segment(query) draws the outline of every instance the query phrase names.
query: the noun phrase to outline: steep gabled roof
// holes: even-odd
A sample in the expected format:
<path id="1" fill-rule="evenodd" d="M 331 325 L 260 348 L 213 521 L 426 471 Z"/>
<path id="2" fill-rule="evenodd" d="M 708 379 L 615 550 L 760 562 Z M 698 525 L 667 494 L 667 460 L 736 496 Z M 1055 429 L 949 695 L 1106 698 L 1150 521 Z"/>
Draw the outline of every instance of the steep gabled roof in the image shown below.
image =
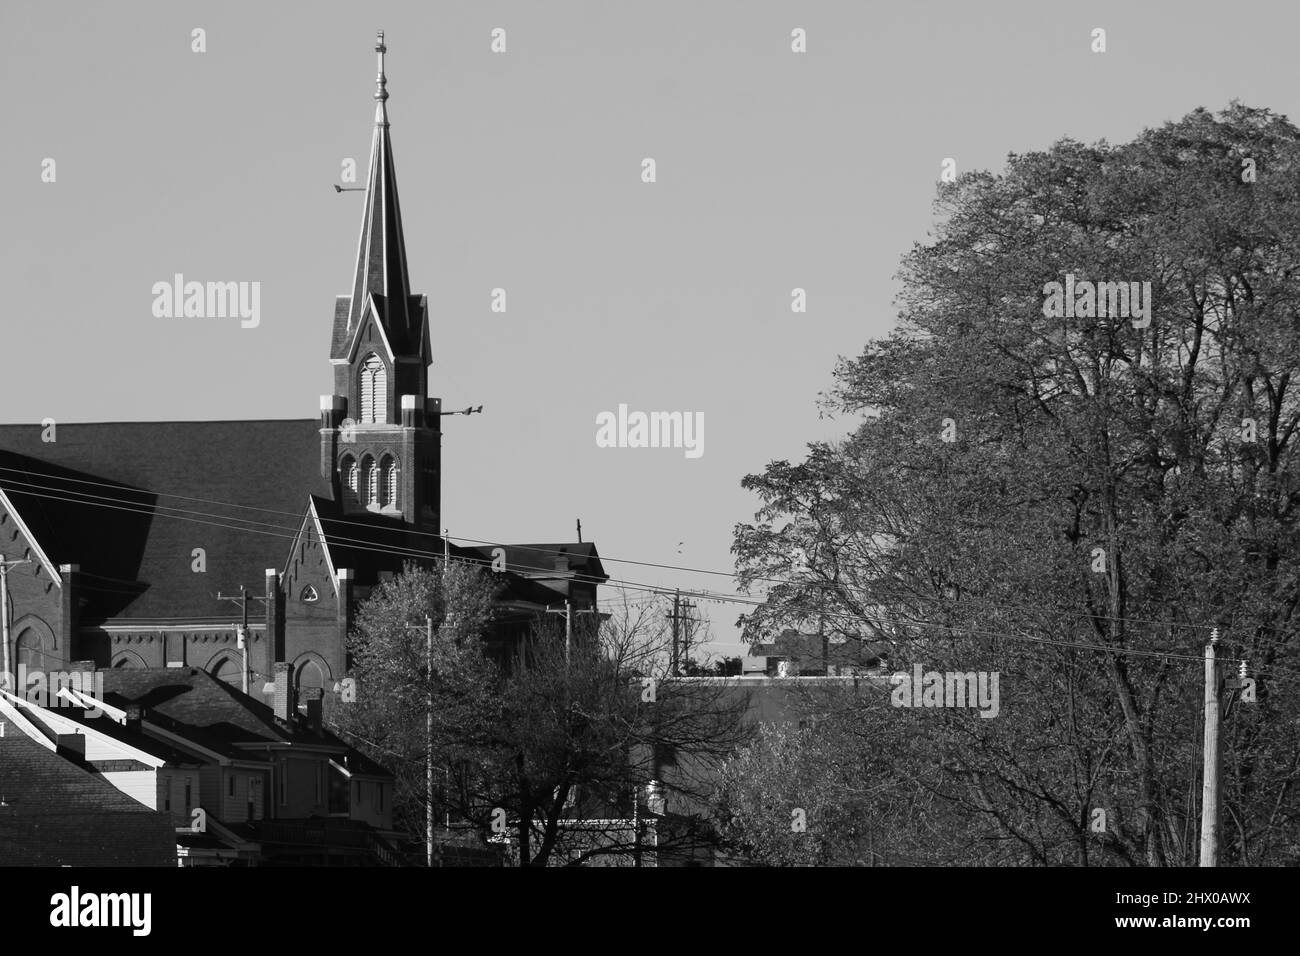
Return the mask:
<path id="1" fill-rule="evenodd" d="M 28 736 L 39 735 L 52 745 L 56 743 L 60 733 L 84 733 L 89 737 L 101 737 L 120 745 L 124 758 L 135 759 L 150 758 L 154 761 L 179 766 L 197 767 L 199 763 L 193 756 L 145 734 L 138 729 L 130 729 L 104 713 L 94 717 L 87 716 L 87 711 L 64 702 L 43 706 L 0 689 L 0 720 L 17 715 L 23 719 Z M 94 762 L 80 761 L 80 765 L 93 770 Z"/>
<path id="2" fill-rule="evenodd" d="M 339 503 L 321 495 L 312 495 L 311 502 L 325 538 L 325 546 L 330 564 L 336 570 L 346 568 L 354 571 L 356 583 L 364 585 L 376 584 L 382 574 L 399 573 L 407 561 L 428 565 L 442 555 L 443 546 L 441 537 L 409 531 L 400 518 L 370 513 L 346 515 Z"/>
<path id="3" fill-rule="evenodd" d="M 29 738 L 12 725 L 0 739 L 0 866 L 176 866 L 175 829 L 168 815 L 150 809 L 128 797 L 100 778 Z"/>
<path id="4" fill-rule="evenodd" d="M 53 562 L 81 564 L 83 589 L 90 602 L 82 612 L 83 624 L 111 620 L 133 621 L 230 618 L 230 604 L 216 600 L 216 592 L 244 585 L 260 590 L 266 568 L 282 566 L 307 493 L 329 491 L 319 472 L 319 421 L 303 420 L 58 424 L 55 442 L 44 443 L 37 425 L 0 425 L 0 485 Z M 192 571 L 196 547 L 204 549 L 206 573 Z"/>
<path id="5" fill-rule="evenodd" d="M 331 731 L 314 732 L 297 720 L 280 721 L 269 705 L 244 694 L 196 667 L 160 669 L 115 669 L 104 672 L 105 702 L 122 708 L 132 705 L 142 707 L 142 721 L 226 758 L 250 761 L 266 759 L 248 746 L 267 743 L 337 748 L 339 754 L 335 759 L 366 774 L 391 776 L 387 770 L 362 755 Z"/>
<path id="6" fill-rule="evenodd" d="M 142 708 L 144 720 L 228 757 L 242 756 L 244 752 L 234 745 L 251 742 L 290 742 L 298 736 L 293 726 L 277 721 L 271 707 L 242 693 L 198 668 L 183 667 L 160 669 L 117 668 L 103 672 L 106 702 L 122 708 L 135 704 Z"/>

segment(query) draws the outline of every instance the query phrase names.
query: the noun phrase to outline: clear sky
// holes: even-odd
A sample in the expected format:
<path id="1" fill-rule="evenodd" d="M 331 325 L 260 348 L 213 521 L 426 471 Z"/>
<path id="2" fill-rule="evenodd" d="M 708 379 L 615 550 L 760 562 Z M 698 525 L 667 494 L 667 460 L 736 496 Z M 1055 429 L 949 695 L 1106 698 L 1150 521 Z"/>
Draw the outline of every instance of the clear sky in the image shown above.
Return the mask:
<path id="1" fill-rule="evenodd" d="M 1201 106 L 1219 110 L 1231 100 L 1296 114 L 1295 3 L 805 2 L 177 2 L 65 3 L 4 1 L 0 5 L 0 181 L 7 185 L 0 225 L 0 422 L 314 418 L 331 381 L 327 355 L 335 294 L 349 292 L 362 193 L 332 190 L 348 157 L 364 172 L 372 127 L 376 29 L 386 31 L 389 110 L 413 290 L 429 296 L 434 357 L 430 389 L 452 408 L 483 404 L 483 415 L 444 418 L 444 521 L 453 536 L 511 542 L 572 540 L 578 516 L 615 577 L 658 586 L 733 591 L 729 577 L 623 565 L 617 558 L 729 572 L 733 524 L 751 519 L 757 502 L 738 483 L 773 458 L 797 459 L 808 441 L 841 433 L 852 423 L 819 420 L 815 402 L 837 359 L 891 328 L 899 258 L 931 227 L 933 191 L 946 156 L 961 170 L 1002 167 L 1007 153 L 1043 149 L 1061 137 L 1119 142 Z M 179 272 L 188 280 L 261 282 L 261 324 L 243 329 L 238 319 L 155 319 L 151 287 Z M 596 414 L 619 407 L 704 414 L 704 451 L 597 447 Z M 735 605 L 703 604 L 721 653 L 736 652 Z M 807 30 L 807 53 L 791 53 L 792 29 Z M 791 313 L 793 288 L 806 289 L 808 312 Z M 656 160 L 657 183 L 641 182 L 643 158 Z M 507 312 L 491 312 L 491 291 L 506 289 Z M 490 52 L 493 28 L 505 29 L 506 53 Z M 1106 29 L 1106 53 L 1092 53 L 1092 29 Z M 193 29 L 206 31 L 206 53 L 191 52 Z M 41 182 L 44 159 L 55 159 L 55 182 Z"/>

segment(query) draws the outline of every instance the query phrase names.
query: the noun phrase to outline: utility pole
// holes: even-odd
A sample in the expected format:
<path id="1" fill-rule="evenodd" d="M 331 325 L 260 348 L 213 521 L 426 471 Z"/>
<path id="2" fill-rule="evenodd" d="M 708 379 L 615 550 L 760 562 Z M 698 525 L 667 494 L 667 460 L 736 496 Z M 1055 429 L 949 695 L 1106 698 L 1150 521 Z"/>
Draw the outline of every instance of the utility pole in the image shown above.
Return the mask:
<path id="1" fill-rule="evenodd" d="M 566 667 L 569 663 L 572 635 L 572 617 L 573 613 L 588 614 L 599 613 L 594 609 L 580 609 L 575 612 L 572 608 L 572 601 L 566 598 L 564 610 L 547 608 L 545 612 L 564 615 L 565 619 L 565 637 Z"/>
<path id="2" fill-rule="evenodd" d="M 250 597 L 245 586 L 241 585 L 239 596 L 223 596 L 219 591 L 217 600 L 225 600 L 234 602 L 240 605 L 242 609 L 242 623 L 238 629 L 237 645 L 242 653 L 242 690 L 245 695 L 249 695 L 249 682 L 248 617 L 248 602 Z M 264 596 L 251 596 L 251 599 L 265 602 L 269 600 Z"/>
<path id="3" fill-rule="evenodd" d="M 426 846 L 427 868 L 433 868 L 434 846 L 434 798 L 432 687 L 433 620 L 431 615 L 426 615 L 426 663 L 427 671 L 426 694 L 426 754 L 427 776 Z"/>
<path id="4" fill-rule="evenodd" d="M 577 539 L 578 543 L 582 543 L 582 529 L 581 522 L 580 518 L 576 520 L 577 532 Z"/>
<path id="5" fill-rule="evenodd" d="M 681 599 L 680 590 L 674 590 L 673 612 L 669 617 L 672 622 L 672 647 L 671 652 L 670 671 L 673 676 L 680 676 L 683 655 L 682 650 L 682 643 L 688 643 L 689 637 L 684 642 L 681 636 L 683 632 L 680 626 L 683 621 L 690 621 L 691 619 L 682 613 L 686 610 L 694 609 L 696 605 Z"/>
<path id="6" fill-rule="evenodd" d="M 1219 732 L 1220 710 L 1219 668 L 1216 658 L 1216 649 L 1219 639 L 1219 629 L 1215 627 L 1204 649 L 1205 666 L 1203 764 L 1203 787 L 1201 817 L 1200 867 L 1218 867 L 1220 737 Z"/>
<path id="7" fill-rule="evenodd" d="M 0 640 L 3 644 L 3 683 L 7 690 L 10 686 L 10 619 L 10 614 L 8 604 L 8 593 L 7 574 L 10 567 L 31 563 L 30 559 L 23 559 L 11 561 L 0 555 Z"/>
<path id="8" fill-rule="evenodd" d="M 641 789 L 639 785 L 634 785 L 632 791 L 633 826 L 634 834 L 634 867 L 638 868 L 642 866 L 641 826 L 639 812 L 639 795 Z"/>
<path id="9" fill-rule="evenodd" d="M 433 734 L 432 694 L 433 676 L 432 658 L 433 648 L 433 617 L 427 613 L 425 625 L 406 625 L 406 629 L 424 629 L 426 633 L 426 829 L 426 865 L 432 869 L 434 858 L 434 807 Z"/>
<path id="10" fill-rule="evenodd" d="M 431 615 L 426 615 L 426 653 L 427 681 L 426 708 L 426 798 L 427 802 L 426 819 L 427 867 L 433 868 L 434 846 L 434 797 L 432 688 L 433 684 L 432 654 L 433 648 L 433 621 Z M 444 528 L 444 563 L 442 571 L 444 618 L 442 628 L 446 628 L 448 621 L 445 613 L 446 603 L 446 578 L 449 566 L 449 529 Z M 466 415 L 471 413 L 468 409 Z"/>
<path id="11" fill-rule="evenodd" d="M 680 590 L 674 590 L 673 612 L 670 616 L 672 623 L 672 636 L 670 666 L 670 673 L 674 676 L 679 676 L 679 644 Z"/>

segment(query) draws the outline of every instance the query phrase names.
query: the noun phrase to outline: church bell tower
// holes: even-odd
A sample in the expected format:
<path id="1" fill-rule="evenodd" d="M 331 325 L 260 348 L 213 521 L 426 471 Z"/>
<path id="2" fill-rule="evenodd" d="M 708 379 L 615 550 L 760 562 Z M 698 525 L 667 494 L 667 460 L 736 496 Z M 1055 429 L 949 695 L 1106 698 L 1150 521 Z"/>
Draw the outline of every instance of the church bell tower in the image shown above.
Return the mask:
<path id="1" fill-rule="evenodd" d="M 378 67 L 374 129 L 351 294 L 337 296 L 330 356 L 334 374 L 334 394 L 321 397 L 321 468 L 345 514 L 376 514 L 402 519 L 413 531 L 440 529 L 440 401 L 427 397 L 431 353 L 426 296 L 411 294 L 389 129 L 383 33 L 377 34 Z"/>

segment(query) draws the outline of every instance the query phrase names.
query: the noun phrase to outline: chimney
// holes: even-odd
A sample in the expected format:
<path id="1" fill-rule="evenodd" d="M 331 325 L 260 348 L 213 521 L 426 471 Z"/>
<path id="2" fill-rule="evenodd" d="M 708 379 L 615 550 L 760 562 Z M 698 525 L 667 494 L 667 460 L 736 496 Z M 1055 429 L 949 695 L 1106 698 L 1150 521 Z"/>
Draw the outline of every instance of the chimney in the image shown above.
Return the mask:
<path id="1" fill-rule="evenodd" d="M 59 733 L 57 737 L 57 751 L 58 755 L 74 761 L 85 761 L 85 751 L 86 737 L 79 733 Z"/>
<path id="2" fill-rule="evenodd" d="M 344 649 L 348 647 L 348 637 L 352 629 L 355 613 L 354 594 L 355 574 L 353 570 L 348 568 L 339 568 L 337 572 L 338 590 L 338 598 L 336 610 L 336 645 L 338 649 L 333 660 L 328 662 L 331 669 L 336 668 L 340 671 L 346 671 L 348 667 L 346 652 Z"/>
<path id="3" fill-rule="evenodd" d="M 274 687 L 273 706 L 275 717 L 288 722 L 296 710 L 291 699 L 292 693 L 290 685 L 290 665 L 286 662 L 276 662 L 274 669 Z"/>
<path id="4" fill-rule="evenodd" d="M 284 604 L 281 598 L 279 577 L 276 568 L 269 568 L 264 570 L 266 599 L 264 603 L 265 617 L 261 666 L 264 674 L 272 674 L 275 663 L 283 657 L 283 622 Z"/>
<path id="5" fill-rule="evenodd" d="M 568 572 L 570 568 L 569 556 L 562 550 L 556 555 L 554 563 L 554 570 L 558 572 Z"/>
<path id="6" fill-rule="evenodd" d="M 144 712 L 144 708 L 140 704 L 133 703 L 127 705 L 124 709 L 126 714 L 125 721 L 125 726 L 127 730 L 137 733 L 141 731 L 141 726 Z"/>
<path id="7" fill-rule="evenodd" d="M 323 690 L 319 688 L 309 688 L 302 691 L 305 699 L 308 725 L 313 734 L 321 735 L 322 730 L 323 702 Z"/>
<path id="8" fill-rule="evenodd" d="M 58 567 L 61 584 L 61 613 L 59 637 L 63 638 L 63 645 L 69 655 L 85 652 L 84 642 L 79 633 L 80 607 L 82 594 L 80 564 L 62 564 Z"/>

